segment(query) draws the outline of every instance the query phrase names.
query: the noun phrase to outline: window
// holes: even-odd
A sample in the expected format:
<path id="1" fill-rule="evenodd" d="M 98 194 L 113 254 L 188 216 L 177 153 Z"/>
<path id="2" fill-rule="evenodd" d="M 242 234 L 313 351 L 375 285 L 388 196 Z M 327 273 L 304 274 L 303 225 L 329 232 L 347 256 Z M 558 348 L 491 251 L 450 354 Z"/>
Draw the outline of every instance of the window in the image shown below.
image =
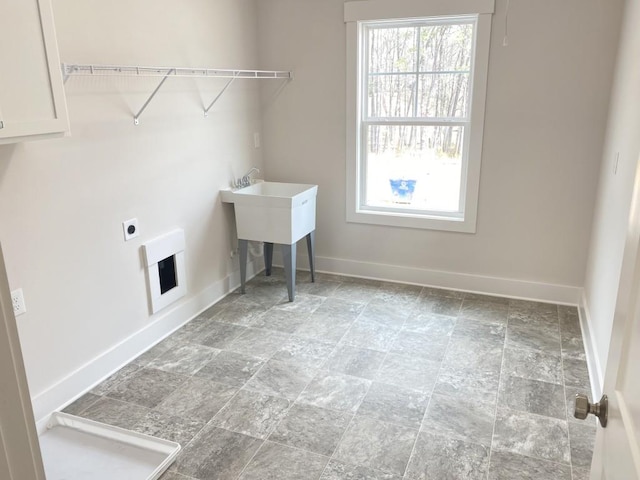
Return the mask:
<path id="1" fill-rule="evenodd" d="M 421 15 L 399 20 L 394 14 L 397 0 L 390 4 L 376 0 L 373 13 L 367 10 L 367 1 L 345 3 L 345 17 L 348 23 L 348 131 L 347 220 L 355 222 L 470 232 L 475 232 L 487 71 L 490 15 L 457 11 L 450 15 Z M 424 10 L 424 2 L 400 1 L 400 10 L 409 5 Z M 380 6 L 388 5 L 387 16 L 376 17 Z"/>

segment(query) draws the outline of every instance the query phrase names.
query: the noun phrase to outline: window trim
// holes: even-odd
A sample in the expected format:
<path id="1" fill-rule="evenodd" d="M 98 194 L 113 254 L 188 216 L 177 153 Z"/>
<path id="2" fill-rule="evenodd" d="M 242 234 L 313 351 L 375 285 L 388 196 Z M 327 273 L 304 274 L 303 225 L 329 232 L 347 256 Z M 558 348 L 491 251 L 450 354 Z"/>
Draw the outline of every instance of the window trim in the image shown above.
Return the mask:
<path id="1" fill-rule="evenodd" d="M 494 5 L 494 0 L 449 0 L 430 2 L 427 6 L 424 2 L 413 0 L 361 0 L 345 3 L 345 19 L 347 30 L 347 89 L 346 93 L 347 105 L 346 117 L 347 125 L 347 182 L 346 191 L 347 207 L 346 216 L 347 222 L 372 224 L 401 227 L 475 233 L 476 227 L 485 107 L 491 25 L 491 15 Z M 362 106 L 359 90 L 362 80 L 360 63 L 366 43 L 361 41 L 362 24 L 395 20 L 400 21 L 418 17 L 422 18 L 436 16 L 473 16 L 477 18 L 476 25 L 475 55 L 473 61 L 473 88 L 471 93 L 467 161 L 462 164 L 467 167 L 462 177 L 461 196 L 464 200 L 464 217 L 426 214 L 407 210 L 400 211 L 368 210 L 360 207 L 362 166 L 360 160 L 362 142 L 361 119 Z"/>

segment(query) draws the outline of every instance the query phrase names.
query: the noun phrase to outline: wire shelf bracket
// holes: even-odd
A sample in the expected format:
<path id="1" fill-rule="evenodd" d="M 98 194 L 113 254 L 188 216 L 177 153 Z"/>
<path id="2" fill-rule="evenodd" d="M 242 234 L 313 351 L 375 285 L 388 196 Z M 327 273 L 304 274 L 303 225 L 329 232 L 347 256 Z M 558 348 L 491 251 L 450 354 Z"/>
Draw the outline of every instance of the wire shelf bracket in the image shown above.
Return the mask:
<path id="1" fill-rule="evenodd" d="M 215 98 L 204 110 L 204 117 L 207 117 L 210 110 L 233 83 L 237 79 L 283 79 L 288 81 L 293 79 L 293 74 L 289 71 L 249 70 L 216 69 L 204 68 L 168 67 L 140 66 L 105 65 L 87 64 L 72 64 L 62 63 L 62 69 L 64 84 L 71 76 L 121 76 L 144 77 L 162 77 L 161 81 L 144 103 L 140 110 L 134 116 L 134 124 L 139 126 L 139 118 L 169 77 L 216 78 L 228 78 L 229 80 Z"/>

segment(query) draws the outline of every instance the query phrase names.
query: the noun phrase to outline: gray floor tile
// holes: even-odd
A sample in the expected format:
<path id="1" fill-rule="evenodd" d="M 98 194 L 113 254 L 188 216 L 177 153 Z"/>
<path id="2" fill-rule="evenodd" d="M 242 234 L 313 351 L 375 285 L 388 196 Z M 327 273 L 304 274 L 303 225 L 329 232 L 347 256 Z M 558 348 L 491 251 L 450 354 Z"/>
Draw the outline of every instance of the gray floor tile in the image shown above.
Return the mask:
<path id="1" fill-rule="evenodd" d="M 545 323 L 557 325 L 559 321 L 558 306 L 554 304 L 521 300 L 511 300 L 509 303 L 509 319 L 510 323 L 527 324 L 536 324 Z"/>
<path id="2" fill-rule="evenodd" d="M 334 294 L 336 290 L 342 283 L 329 280 L 322 280 L 316 273 L 316 281 L 313 283 L 309 282 L 303 282 L 297 279 L 296 287 L 296 291 L 302 294 L 308 294 L 325 297 L 329 297 Z"/>
<path id="3" fill-rule="evenodd" d="M 454 316 L 458 316 L 462 305 L 462 298 L 456 298 L 452 296 L 439 296 L 423 295 L 418 301 L 416 305 L 416 314 L 424 313 L 428 312 L 445 315 Z"/>
<path id="4" fill-rule="evenodd" d="M 238 480 L 296 480 L 305 479 L 314 480 L 319 478 L 330 458 L 309 452 L 266 441 L 244 471 Z"/>
<path id="5" fill-rule="evenodd" d="M 467 370 L 469 374 L 498 373 L 500 372 L 503 356 L 503 345 L 499 343 L 488 341 L 477 340 L 470 338 L 457 338 L 453 337 L 450 342 L 443 362 L 443 366 L 460 370 Z"/>
<path id="6" fill-rule="evenodd" d="M 483 299 L 465 297 L 459 315 L 462 318 L 482 320 L 506 324 L 508 315 L 508 304 L 502 303 L 498 303 L 491 301 L 487 301 Z"/>
<path id="7" fill-rule="evenodd" d="M 99 384 L 90 391 L 90 393 L 100 396 L 107 394 L 113 388 L 126 380 L 143 367 L 140 365 L 135 363 L 131 363 L 126 365 Z M 166 351 L 163 346 L 162 350 L 159 349 L 157 354 L 158 356 Z M 152 348 L 152 350 L 157 347 L 157 346 Z"/>
<path id="8" fill-rule="evenodd" d="M 218 349 L 196 344 L 186 344 L 170 350 L 161 355 L 152 361 L 146 367 L 153 368 L 164 371 L 189 376 L 193 375 L 219 353 Z"/>
<path id="9" fill-rule="evenodd" d="M 419 299 L 422 289 L 422 287 L 418 285 L 402 284 L 387 282 L 383 282 L 380 288 L 374 297 L 374 300 L 382 301 L 388 304 L 392 304 L 407 309 L 413 306 L 414 303 Z"/>
<path id="10" fill-rule="evenodd" d="M 560 384 L 555 384 L 506 375 L 502 374 L 501 381 L 500 391 L 498 399 L 499 404 L 513 410 L 523 411 L 536 414 L 566 420 L 566 415 L 565 394 L 564 387 Z"/>
<path id="11" fill-rule="evenodd" d="M 266 439 L 276 425 L 283 418 L 291 403 L 284 398 L 271 396 L 249 391 L 241 390 L 220 410 L 211 423 L 216 426 L 257 438 Z"/>
<path id="12" fill-rule="evenodd" d="M 202 368 L 196 374 L 197 377 L 206 378 L 217 382 L 239 387 L 243 386 L 260 368 L 264 362 L 258 358 L 233 352 L 223 351 L 210 362 Z"/>
<path id="13" fill-rule="evenodd" d="M 452 339 L 466 339 L 487 344 L 503 347 L 506 331 L 506 323 L 496 322 L 493 320 L 474 318 L 459 317 L 452 335 Z"/>
<path id="14" fill-rule="evenodd" d="M 590 468 L 592 460 L 595 441 L 596 429 L 592 424 L 582 424 L 570 423 L 569 427 L 571 458 L 572 466 L 586 469 Z"/>
<path id="15" fill-rule="evenodd" d="M 372 299 L 366 306 L 360 315 L 358 321 L 374 322 L 391 328 L 397 329 L 401 328 L 411 312 L 406 308 L 401 307 L 395 303 L 391 303 L 381 299 Z"/>
<path id="16" fill-rule="evenodd" d="M 567 332 L 563 332 L 561 329 L 561 343 L 562 353 L 563 357 L 567 357 L 574 358 L 586 361 L 586 355 L 583 342 L 582 337 L 578 332 L 578 334 Z"/>
<path id="17" fill-rule="evenodd" d="M 371 285 L 360 283 L 342 283 L 333 294 L 333 298 L 339 298 L 354 302 L 367 303 L 377 294 L 380 287 L 378 284 Z"/>
<path id="18" fill-rule="evenodd" d="M 201 420 L 193 419 L 187 419 L 172 415 L 167 415 L 157 411 L 153 410 L 130 428 L 135 431 L 159 438 L 176 442 L 185 447 L 201 429 L 205 426 L 206 422 Z"/>
<path id="19" fill-rule="evenodd" d="M 391 474 L 375 470 L 362 466 L 349 465 L 335 460 L 331 460 L 326 467 L 320 479 L 321 480 L 402 480 L 401 476 Z"/>
<path id="20" fill-rule="evenodd" d="M 538 458 L 555 462 L 569 464 L 570 460 L 568 429 L 566 421 L 498 408 L 492 446 L 494 450 L 505 451 Z"/>
<path id="21" fill-rule="evenodd" d="M 270 436 L 268 440 L 331 457 L 353 415 L 349 413 L 329 410 L 308 405 L 294 404 Z"/>
<path id="22" fill-rule="evenodd" d="M 447 343 L 448 339 L 435 339 L 429 335 L 403 330 L 396 337 L 390 347 L 390 352 L 407 356 L 421 357 L 433 361 L 441 361 L 444 357 L 447 347 Z"/>
<path id="23" fill-rule="evenodd" d="M 294 336 L 291 336 L 277 352 L 273 355 L 272 359 L 293 363 L 303 366 L 307 366 L 313 368 L 317 368 L 321 366 L 335 347 L 334 343 Z"/>
<path id="24" fill-rule="evenodd" d="M 210 480 L 235 480 L 263 442 L 259 439 L 215 427 L 208 424 L 177 457 L 175 469 L 177 472 L 194 478 Z"/>
<path id="25" fill-rule="evenodd" d="M 573 467 L 572 470 L 572 480 L 590 480 L 590 468 L 581 468 Z"/>
<path id="26" fill-rule="evenodd" d="M 276 353 L 288 339 L 289 335 L 285 333 L 262 329 L 248 328 L 245 332 L 238 337 L 227 349 L 242 354 L 264 359 L 268 359 Z"/>
<path id="27" fill-rule="evenodd" d="M 384 359 L 386 354 L 384 352 L 354 347 L 347 345 L 338 345 L 331 355 L 326 360 L 322 368 L 330 371 L 368 379 L 373 379 Z"/>
<path id="28" fill-rule="evenodd" d="M 206 331 L 203 331 L 201 336 L 193 340 L 197 343 L 214 348 L 223 349 L 227 348 L 230 344 L 246 330 L 246 327 L 231 324 L 211 321 L 208 325 Z"/>
<path id="29" fill-rule="evenodd" d="M 417 429 L 419 429 L 429 402 L 429 396 L 418 391 L 390 385 L 374 382 L 362 402 L 357 412 L 357 415 L 367 416 L 386 422 L 398 424 Z"/>
<path id="30" fill-rule="evenodd" d="M 354 320 L 348 317 L 333 316 L 329 314 L 316 312 L 293 333 L 297 336 L 312 338 L 318 340 L 338 343 L 354 322 Z"/>
<path id="31" fill-rule="evenodd" d="M 418 431 L 404 427 L 383 422 L 366 417 L 355 416 L 348 428 L 333 458 L 343 462 L 360 465 L 396 475 L 403 475 L 407 465 Z"/>
<path id="32" fill-rule="evenodd" d="M 454 398 L 437 394 L 433 394 L 426 415 L 422 424 L 422 431 L 442 435 L 483 445 L 490 447 L 494 425 L 495 415 L 495 405 L 491 403 L 484 403 L 473 397 L 465 398 Z"/>
<path id="33" fill-rule="evenodd" d="M 324 408 L 355 413 L 367 392 L 370 386 L 371 381 L 354 377 L 321 371 L 309 384 L 299 397 L 298 402 Z"/>
<path id="34" fill-rule="evenodd" d="M 441 366 L 440 362 L 430 360 L 416 357 L 410 357 L 394 354 L 387 354 L 374 379 L 379 382 L 400 386 L 428 393 L 432 391 L 436 383 Z"/>
<path id="35" fill-rule="evenodd" d="M 326 316 L 347 320 L 355 321 L 364 308 L 369 299 L 364 302 L 353 301 L 345 299 L 331 297 L 325 300 L 323 304 L 314 312 L 314 316 Z"/>
<path id="36" fill-rule="evenodd" d="M 539 325 L 514 325 L 510 322 L 507 329 L 507 335 L 506 346 L 512 348 L 518 349 L 522 348 L 527 349 L 531 349 L 548 353 L 559 354 L 561 350 L 559 327 L 550 327 Z"/>
<path id="37" fill-rule="evenodd" d="M 289 363 L 273 360 L 269 360 L 261 369 L 245 386 L 244 388 L 269 395 L 279 396 L 294 401 L 311 380 L 316 373 L 315 369 Z"/>
<path id="38" fill-rule="evenodd" d="M 151 408 L 155 407 L 187 380 L 187 377 L 169 372 L 148 368 L 144 368 L 131 375 L 128 379 L 114 387 L 107 395 L 108 397 Z"/>
<path id="39" fill-rule="evenodd" d="M 425 432 L 421 432 L 416 442 L 415 448 L 407 469 L 405 480 L 455 480 L 459 479 L 484 480 L 487 474 L 489 465 L 489 449 L 484 446 L 432 434 Z"/>
<path id="40" fill-rule="evenodd" d="M 155 409 L 166 414 L 172 414 L 184 418 L 195 419 L 207 422 L 233 397 L 239 388 L 225 384 L 214 382 L 205 378 L 194 377 L 189 380 L 160 403 Z"/>
<path id="41" fill-rule="evenodd" d="M 463 300 L 468 294 L 462 291 L 452 290 L 441 288 L 424 286 L 421 292 L 420 298 L 429 297 L 447 297 L 456 299 Z"/>
<path id="42" fill-rule="evenodd" d="M 495 403 L 497 398 L 500 374 L 495 371 L 476 371 L 472 368 L 459 368 L 443 366 L 440 371 L 436 384 L 434 388 L 434 392 L 460 398 L 470 397 L 474 397 L 484 402 L 491 403 Z"/>
<path id="43" fill-rule="evenodd" d="M 236 301 L 220 312 L 213 318 L 218 322 L 236 324 L 242 326 L 250 326 L 262 315 L 266 312 L 267 307 L 249 300 L 242 301 Z"/>
<path id="44" fill-rule="evenodd" d="M 79 398 L 69 405 L 65 407 L 62 411 L 73 415 L 81 415 L 82 412 L 102 398 L 101 396 L 90 393 L 86 393 L 86 394 Z"/>
<path id="45" fill-rule="evenodd" d="M 482 302 L 488 302 L 502 304 L 508 306 L 511 300 L 510 298 L 506 297 L 497 296 L 468 292 L 464 292 L 464 300 L 474 300 Z"/>
<path id="46" fill-rule="evenodd" d="M 85 409 L 81 416 L 95 421 L 115 426 L 129 429 L 145 417 L 150 410 L 145 407 L 116 400 L 104 397 Z"/>
<path id="47" fill-rule="evenodd" d="M 488 480 L 571 480 L 571 468 L 567 465 L 551 462 L 535 458 L 524 456 L 509 452 L 493 451 L 491 457 Z"/>
<path id="48" fill-rule="evenodd" d="M 342 342 L 352 346 L 371 349 L 385 352 L 389 350 L 395 338 L 398 333 L 398 329 L 371 322 L 364 322 L 359 320 L 353 323 L 342 339 Z"/>
<path id="49" fill-rule="evenodd" d="M 573 419 L 573 395 L 590 391 L 578 314 L 575 308 L 317 273 L 317 283 L 311 285 L 309 272 L 298 271 L 298 294 L 295 302 L 287 302 L 284 270 L 275 267 L 271 277 L 260 275 L 247 283 L 247 294 L 232 293 L 115 374 L 65 410 L 103 422 L 178 441 L 186 447 L 163 480 L 258 479 L 395 480 L 483 478 L 496 479 L 569 480 L 573 466 L 573 480 L 587 480 L 596 422 Z M 493 426 L 497 400 L 499 415 Z"/>
<path id="50" fill-rule="evenodd" d="M 586 361 L 584 360 L 566 357 L 563 357 L 563 368 L 565 383 L 566 385 L 581 388 L 587 391 L 590 391 L 590 380 Z"/>
<path id="51" fill-rule="evenodd" d="M 293 311 L 289 311 L 281 309 L 271 308 L 255 321 L 253 326 L 257 328 L 272 330 L 287 333 L 292 333 L 303 324 L 306 322 L 310 314 Z"/>
<path id="52" fill-rule="evenodd" d="M 274 309 L 289 312 L 294 312 L 301 315 L 310 315 L 326 300 L 325 297 L 316 296 L 297 292 L 294 301 L 290 302 L 285 289 L 282 299 L 272 308 Z"/>
<path id="53" fill-rule="evenodd" d="M 427 335 L 436 343 L 446 343 L 453 332 L 456 322 L 456 317 L 435 314 L 433 313 L 422 313 L 409 316 L 405 322 L 403 330 L 411 331 Z"/>
<path id="54" fill-rule="evenodd" d="M 559 384 L 563 384 L 563 377 L 561 356 L 558 354 L 542 352 L 524 349 L 505 348 L 502 369 L 502 374 L 546 382 Z"/>

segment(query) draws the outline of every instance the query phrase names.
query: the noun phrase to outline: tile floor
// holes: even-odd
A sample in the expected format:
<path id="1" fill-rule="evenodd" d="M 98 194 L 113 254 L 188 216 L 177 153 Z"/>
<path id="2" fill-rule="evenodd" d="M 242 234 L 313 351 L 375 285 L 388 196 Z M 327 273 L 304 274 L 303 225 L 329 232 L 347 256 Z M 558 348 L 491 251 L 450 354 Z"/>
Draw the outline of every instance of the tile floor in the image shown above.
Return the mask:
<path id="1" fill-rule="evenodd" d="M 309 273 L 299 272 L 296 302 L 288 303 L 283 273 L 277 269 L 272 277 L 257 276 L 248 284 L 246 295 L 231 294 L 65 409 L 74 414 L 179 442 L 184 450 L 162 480 L 267 479 L 375 480 L 424 479 L 498 479 L 587 480 L 596 423 L 576 421 L 571 415 L 573 395 L 591 391 L 576 308 L 320 274 L 315 284 L 309 283 Z"/>

